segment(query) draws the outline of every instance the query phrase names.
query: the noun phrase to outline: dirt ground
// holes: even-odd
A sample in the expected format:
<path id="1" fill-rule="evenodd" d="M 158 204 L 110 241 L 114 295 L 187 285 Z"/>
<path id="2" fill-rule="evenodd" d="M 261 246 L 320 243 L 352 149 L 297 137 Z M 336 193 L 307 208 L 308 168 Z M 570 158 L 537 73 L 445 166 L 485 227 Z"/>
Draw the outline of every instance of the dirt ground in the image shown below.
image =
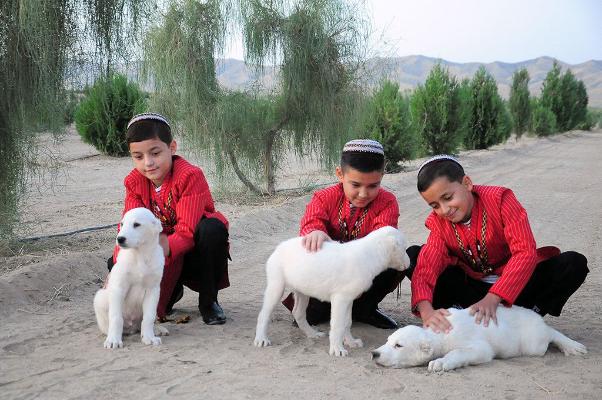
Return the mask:
<path id="1" fill-rule="evenodd" d="M 588 347 L 588 355 L 567 357 L 552 347 L 544 357 L 503 360 L 441 374 L 428 374 L 425 367 L 398 370 L 379 368 L 370 360 L 370 350 L 381 345 L 392 332 L 357 323 L 352 328 L 354 335 L 363 339 L 366 347 L 351 350 L 347 359 L 328 356 L 328 339 L 308 340 L 292 323 L 292 317 L 283 307 L 276 309 L 270 329 L 273 346 L 259 350 L 252 345 L 257 314 L 260 308 L 265 281 L 264 262 L 279 242 L 297 234 L 298 223 L 311 194 L 280 196 L 273 200 L 218 201 L 216 206 L 230 218 L 233 261 L 230 265 L 231 287 L 220 292 L 220 301 L 229 318 L 225 326 L 206 326 L 199 317 L 194 293 L 189 290 L 176 306 L 176 315 L 191 315 L 191 321 L 186 324 L 166 323 L 171 333 L 158 347 L 145 347 L 136 336 L 125 337 L 123 350 L 105 350 L 102 345 L 104 340 L 96 325 L 92 305 L 93 296 L 106 276 L 105 260 L 111 252 L 115 232 L 113 228 L 23 243 L 0 257 L 0 399 L 153 398 L 264 399 L 362 399 L 397 398 L 444 399 L 599 399 L 602 394 L 601 262 L 602 132 L 572 132 L 543 139 L 525 138 L 483 151 L 464 152 L 459 156 L 471 178 L 478 184 L 495 184 L 511 187 L 527 210 L 538 245 L 555 245 L 563 249 L 580 251 L 588 257 L 591 272 L 581 289 L 570 299 L 560 318 L 546 317 L 546 322 Z M 35 182 L 24 205 L 23 223 L 18 233 L 22 237 L 40 236 L 117 223 L 123 194 L 122 179 L 131 168 L 131 160 L 100 156 L 70 131 L 61 146 L 45 139 L 62 165 L 52 187 Z M 401 215 L 398 223 L 413 245 L 423 243 L 427 235 L 423 222 L 429 211 L 415 189 L 417 160 L 407 165 L 407 172 L 385 176 L 384 185 L 398 197 Z M 393 292 L 381 304 L 381 308 L 402 324 L 420 323 L 409 311 L 409 282 L 403 281 L 399 300 Z M 333 175 L 306 164 L 302 169 L 290 169 L 279 178 L 282 185 L 288 187 L 333 181 Z M 208 173 L 211 182 L 211 166 L 198 162 Z"/>

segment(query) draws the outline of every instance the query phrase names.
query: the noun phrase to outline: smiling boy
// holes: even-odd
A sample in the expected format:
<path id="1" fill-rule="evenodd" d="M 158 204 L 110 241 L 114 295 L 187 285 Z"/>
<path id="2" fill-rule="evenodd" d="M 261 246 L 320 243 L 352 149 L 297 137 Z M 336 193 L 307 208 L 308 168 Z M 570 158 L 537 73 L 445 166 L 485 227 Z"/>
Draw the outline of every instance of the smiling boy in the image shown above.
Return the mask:
<path id="1" fill-rule="evenodd" d="M 435 332 L 448 331 L 452 328 L 447 318 L 449 307 L 470 308 L 476 322 L 487 326 L 490 320 L 496 322 L 496 308 L 501 304 L 509 306 L 513 304 L 532 309 L 542 315 L 548 314 L 558 316 L 567 300 L 582 284 L 588 272 L 587 259 L 582 255 L 573 251 L 562 252 L 554 247 L 537 248 L 525 210 L 510 189 L 504 187 L 475 185 L 455 157 L 440 154 L 424 162 L 418 171 L 417 186 L 422 197 L 432 210 L 425 223 L 430 232 L 426 243 L 423 247 L 413 246 L 407 250 L 415 269 L 405 274 L 412 279 L 412 310 L 420 316 L 425 327 L 431 327 Z"/>

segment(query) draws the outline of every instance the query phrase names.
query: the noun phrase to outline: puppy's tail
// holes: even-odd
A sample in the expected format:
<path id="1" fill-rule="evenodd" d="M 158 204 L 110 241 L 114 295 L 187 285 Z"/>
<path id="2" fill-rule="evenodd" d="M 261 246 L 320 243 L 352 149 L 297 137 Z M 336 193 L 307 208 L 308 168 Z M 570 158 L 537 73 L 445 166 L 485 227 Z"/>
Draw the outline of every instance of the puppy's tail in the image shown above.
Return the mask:
<path id="1" fill-rule="evenodd" d="M 576 355 L 588 353 L 586 347 L 582 344 L 569 338 L 555 329 L 548 327 L 551 331 L 551 342 L 555 345 L 566 355 Z"/>

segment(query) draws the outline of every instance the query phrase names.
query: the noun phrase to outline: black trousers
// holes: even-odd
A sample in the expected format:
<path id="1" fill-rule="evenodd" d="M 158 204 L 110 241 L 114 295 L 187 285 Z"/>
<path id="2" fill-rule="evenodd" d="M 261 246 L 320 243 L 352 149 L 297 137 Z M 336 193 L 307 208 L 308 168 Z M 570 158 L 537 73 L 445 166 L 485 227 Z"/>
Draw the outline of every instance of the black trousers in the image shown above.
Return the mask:
<path id="1" fill-rule="evenodd" d="M 220 285 L 227 271 L 227 265 L 229 257 L 228 240 L 229 235 L 225 224 L 216 218 L 203 218 L 196 226 L 194 234 L 194 248 L 184 256 L 182 272 L 175 288 L 168 309 L 179 299 L 183 285 L 188 286 L 192 289 L 199 292 L 199 306 L 208 305 L 217 300 L 217 295 Z M 111 256 L 107 262 L 108 269 L 111 270 L 113 266 L 113 260 Z"/>
<path id="2" fill-rule="evenodd" d="M 563 307 L 569 298 L 583 283 L 589 271 L 587 264 L 587 258 L 581 254 L 573 251 L 567 251 L 538 263 L 531 277 L 515 301 L 516 305 L 532 309 L 542 316 L 548 314 L 559 317 Z M 466 308 L 481 300 L 488 292 L 492 284 L 471 278 L 459 266 L 449 266 L 439 277 L 435 285 L 432 304 L 435 309 L 454 307 Z M 410 280 L 422 246 L 411 246 L 407 251 L 411 261 L 411 268 L 405 271 Z"/>
<path id="3" fill-rule="evenodd" d="M 352 313 L 355 315 L 369 312 L 377 308 L 379 304 L 387 294 L 393 292 L 399 284 L 403 278 L 404 273 L 393 269 L 387 269 L 375 277 L 371 287 L 353 302 Z M 315 324 L 328 321 L 330 320 L 330 314 L 331 304 L 328 302 L 323 302 L 311 297 L 306 312 L 307 319 L 311 324 Z M 291 295 L 284 302 L 285 306 L 291 310 L 294 303 Z"/>

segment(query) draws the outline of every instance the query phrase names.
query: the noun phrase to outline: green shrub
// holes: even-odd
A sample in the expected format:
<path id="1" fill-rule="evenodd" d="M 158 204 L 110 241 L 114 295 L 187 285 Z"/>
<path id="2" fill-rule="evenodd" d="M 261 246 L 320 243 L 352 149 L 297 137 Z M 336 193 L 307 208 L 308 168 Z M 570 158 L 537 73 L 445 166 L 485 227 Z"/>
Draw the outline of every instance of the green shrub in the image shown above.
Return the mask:
<path id="1" fill-rule="evenodd" d="M 115 156 L 128 156 L 128 148 L 125 138 L 127 123 L 132 116 L 145 110 L 146 102 L 144 94 L 135 83 L 128 83 L 126 77 L 115 73 L 98 79 L 93 86 L 86 91 L 85 97 L 78 106 L 75 115 L 75 121 L 77 130 L 84 142 L 88 143 L 104 154 Z"/>
<path id="2" fill-rule="evenodd" d="M 385 80 L 375 92 L 369 103 L 366 117 L 364 121 L 366 131 L 369 137 L 382 143 L 387 161 L 385 172 L 396 172 L 400 170 L 399 162 L 412 159 L 417 148 L 418 136 L 412 129 L 408 98 L 401 94 L 397 83 Z"/>
<path id="3" fill-rule="evenodd" d="M 432 154 L 448 153 L 452 154 L 457 152 L 458 147 L 462 140 L 465 123 L 461 87 L 453 76 L 440 64 L 436 64 L 431 70 L 424 85 L 418 85 L 411 98 L 411 112 L 413 125 L 424 142 L 428 152 Z"/>
<path id="4" fill-rule="evenodd" d="M 542 104 L 537 104 L 533 111 L 531 122 L 531 131 L 540 136 L 547 136 L 557 132 L 557 127 L 555 114 L 548 108 Z"/>

